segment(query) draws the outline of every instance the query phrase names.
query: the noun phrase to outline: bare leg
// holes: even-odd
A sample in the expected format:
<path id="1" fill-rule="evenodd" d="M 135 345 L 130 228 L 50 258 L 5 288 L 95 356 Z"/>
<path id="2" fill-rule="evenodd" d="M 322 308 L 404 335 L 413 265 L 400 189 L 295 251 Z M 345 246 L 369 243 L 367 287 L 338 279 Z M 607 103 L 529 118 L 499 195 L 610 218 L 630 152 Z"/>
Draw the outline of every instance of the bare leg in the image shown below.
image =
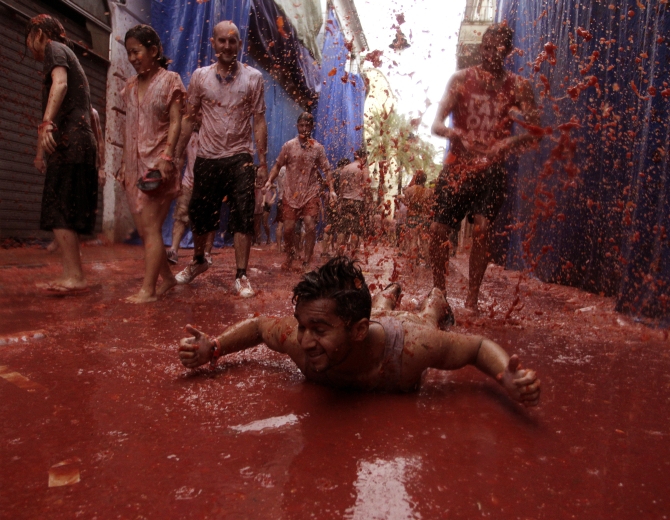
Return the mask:
<path id="1" fill-rule="evenodd" d="M 211 253 L 215 236 L 215 232 L 211 230 L 206 236 L 206 241 L 204 249 L 205 254 L 206 253 Z"/>
<path id="2" fill-rule="evenodd" d="M 465 306 L 470 309 L 477 310 L 477 306 L 480 287 L 490 258 L 490 254 L 488 250 L 488 244 L 490 224 L 488 220 L 482 215 L 474 215 L 473 244 L 470 256 L 469 273 L 469 288 Z"/>
<path id="3" fill-rule="evenodd" d="M 185 233 L 187 226 L 187 224 L 179 220 L 175 220 L 173 224 L 172 239 L 172 245 L 170 249 L 176 252 L 179 252 L 180 243 Z"/>
<path id="4" fill-rule="evenodd" d="M 401 286 L 396 283 L 392 283 L 383 290 L 377 293 L 372 300 L 372 309 L 377 310 L 394 310 L 399 300 L 401 292 Z"/>
<path id="5" fill-rule="evenodd" d="M 450 229 L 447 225 L 436 222 L 433 222 L 430 227 L 431 240 L 430 245 L 430 254 L 432 267 L 433 281 L 433 286 L 445 292 L 446 286 L 446 272 L 448 268 L 449 258 L 449 233 Z"/>
<path id="6" fill-rule="evenodd" d="M 87 287 L 87 282 L 83 273 L 81 261 L 78 234 L 74 231 L 67 229 L 53 229 L 55 241 L 61 253 L 61 260 L 63 268 L 63 272 L 61 276 L 54 281 L 44 284 L 38 284 L 39 288 L 83 289 Z"/>
<path id="7" fill-rule="evenodd" d="M 265 211 L 262 215 L 262 227 L 266 235 L 266 245 L 270 245 L 270 234 L 269 217 L 270 213 Z"/>
<path id="8" fill-rule="evenodd" d="M 358 253 L 359 249 L 360 240 L 360 236 L 352 233 L 351 236 L 351 256 L 354 257 Z"/>
<path id="9" fill-rule="evenodd" d="M 420 310 L 418 314 L 432 324 L 437 328 L 443 329 L 455 322 L 453 313 L 442 291 L 437 288 L 433 288 L 427 297 L 423 302 Z"/>
<path id="10" fill-rule="evenodd" d="M 205 250 L 207 243 L 209 233 L 202 235 L 196 235 L 194 232 L 193 236 L 194 242 L 194 249 L 193 254 L 194 258 L 198 256 L 204 255 Z"/>
<path id="11" fill-rule="evenodd" d="M 330 248 L 330 243 L 333 237 L 331 233 L 328 233 L 324 232 L 323 238 L 321 244 L 322 242 L 322 251 L 321 256 L 328 256 L 328 252 Z"/>
<path id="12" fill-rule="evenodd" d="M 138 215 L 133 215 L 140 234 L 144 242 L 145 254 L 145 274 L 142 287 L 138 293 L 127 298 L 126 301 L 133 303 L 146 303 L 156 301 L 158 295 L 163 294 L 177 283 L 169 267 L 162 236 L 162 226 L 170 207 L 170 201 L 158 200 L 147 204 Z M 156 286 L 159 274 L 164 279 L 158 291 Z"/>
<path id="13" fill-rule="evenodd" d="M 234 233 L 234 244 L 236 265 L 237 269 L 246 269 L 247 267 L 250 254 L 250 251 L 253 235 L 248 235 L 241 233 Z"/>
<path id="14" fill-rule="evenodd" d="M 277 222 L 276 230 L 276 234 L 277 252 L 281 252 L 282 250 L 282 240 L 284 233 L 284 227 L 285 227 L 283 222 Z"/>
<path id="15" fill-rule="evenodd" d="M 286 270 L 290 269 L 295 256 L 294 242 L 295 238 L 295 233 L 296 221 L 292 220 L 286 220 L 284 223 L 284 246 L 286 253 L 286 260 L 284 264 L 282 264 L 282 269 Z"/>
<path id="16" fill-rule="evenodd" d="M 260 214 L 254 214 L 254 228 L 253 243 L 258 244 L 260 244 L 260 236 L 262 220 L 262 213 Z"/>
<path id="17" fill-rule="evenodd" d="M 305 232 L 305 244 L 304 249 L 305 253 L 304 260 L 304 264 L 309 264 L 312 258 L 313 253 L 315 245 L 316 237 L 316 225 L 314 217 L 309 216 L 304 217 L 303 225 Z"/>

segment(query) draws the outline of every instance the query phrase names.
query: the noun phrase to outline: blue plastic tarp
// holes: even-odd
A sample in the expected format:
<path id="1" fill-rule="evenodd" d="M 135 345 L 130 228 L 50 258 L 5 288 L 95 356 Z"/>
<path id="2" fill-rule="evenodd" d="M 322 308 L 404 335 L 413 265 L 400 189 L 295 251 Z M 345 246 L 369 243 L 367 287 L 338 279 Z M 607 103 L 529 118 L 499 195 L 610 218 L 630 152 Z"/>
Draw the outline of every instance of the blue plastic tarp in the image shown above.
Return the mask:
<path id="1" fill-rule="evenodd" d="M 515 30 L 515 52 L 511 68 L 530 79 L 542 106 L 542 125 L 554 129 L 553 135 L 545 138 L 539 150 L 520 157 L 517 168 L 511 165 L 508 199 L 496 226 L 499 236 L 508 235 L 507 266 L 514 268 L 531 268 L 543 280 L 567 284 L 617 297 L 617 309 L 635 316 L 670 322 L 669 292 L 670 260 L 667 231 L 670 226 L 668 142 L 670 135 L 670 53 L 668 49 L 670 22 L 667 5 L 662 0 L 630 1 L 507 0 L 499 3 L 499 18 Z M 561 132 L 559 126 L 572 120 L 579 125 Z"/>
<path id="2" fill-rule="evenodd" d="M 358 74 L 346 74 L 345 69 L 349 55 L 339 23 L 331 9 L 326 26 L 326 36 L 324 44 L 321 77 L 322 86 L 317 107 L 314 113 L 316 125 L 314 135 L 315 139 L 324 145 L 330 164 L 334 165 L 342 158 L 353 160 L 353 152 L 364 145 L 363 138 L 363 116 L 366 91 L 363 79 Z"/>

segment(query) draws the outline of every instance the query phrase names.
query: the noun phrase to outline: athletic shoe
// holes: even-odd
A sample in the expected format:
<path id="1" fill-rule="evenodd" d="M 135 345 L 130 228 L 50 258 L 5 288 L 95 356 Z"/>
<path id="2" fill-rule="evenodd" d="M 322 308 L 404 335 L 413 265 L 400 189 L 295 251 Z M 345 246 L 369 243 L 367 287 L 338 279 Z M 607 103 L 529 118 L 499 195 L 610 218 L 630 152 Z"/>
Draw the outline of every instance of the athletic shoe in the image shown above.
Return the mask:
<path id="1" fill-rule="evenodd" d="M 206 261 L 209 266 L 211 266 L 213 263 L 212 257 L 210 253 L 204 253 L 204 256 Z"/>
<path id="2" fill-rule="evenodd" d="M 167 251 L 167 260 L 170 264 L 174 265 L 178 263 L 178 254 L 175 250 L 170 249 L 168 250 Z"/>
<path id="3" fill-rule="evenodd" d="M 245 298 L 253 297 L 255 294 L 247 277 L 243 276 L 235 280 L 234 289 L 237 294 L 242 297 Z"/>
<path id="4" fill-rule="evenodd" d="M 199 264 L 194 261 L 192 261 L 186 268 L 175 276 L 178 284 L 188 284 L 192 282 L 197 276 L 203 273 L 208 270 L 209 264 L 206 262 Z"/>

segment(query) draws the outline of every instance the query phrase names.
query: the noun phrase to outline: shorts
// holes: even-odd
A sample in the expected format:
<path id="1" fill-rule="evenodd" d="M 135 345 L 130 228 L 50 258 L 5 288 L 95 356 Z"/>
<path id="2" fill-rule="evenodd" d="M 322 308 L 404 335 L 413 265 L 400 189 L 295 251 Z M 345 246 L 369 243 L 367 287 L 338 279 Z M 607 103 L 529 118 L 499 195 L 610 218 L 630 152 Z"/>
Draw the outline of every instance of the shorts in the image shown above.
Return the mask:
<path id="1" fill-rule="evenodd" d="M 267 203 L 264 203 L 263 208 L 263 213 L 270 213 L 271 211 L 271 205 Z"/>
<path id="2" fill-rule="evenodd" d="M 317 218 L 319 213 L 320 199 L 318 196 L 310 199 L 303 207 L 296 209 L 287 204 L 283 204 L 282 212 L 284 221 L 296 221 L 301 218 L 310 217 Z"/>
<path id="3" fill-rule="evenodd" d="M 173 216 L 174 221 L 179 221 L 187 225 L 190 223 L 188 212 L 189 206 L 192 196 L 192 188 L 189 188 L 182 186 L 182 191 L 176 202 L 174 211 Z"/>
<path id="4" fill-rule="evenodd" d="M 362 221 L 365 217 L 365 202 L 363 201 L 348 199 L 343 199 L 340 204 L 339 221 L 337 227 L 337 231 L 344 234 L 347 233 L 351 233 L 357 235 L 362 235 L 364 232 L 364 226 Z"/>
<path id="5" fill-rule="evenodd" d="M 95 164 L 78 164 L 54 162 L 47 165 L 42 201 L 40 223 L 40 229 L 50 231 L 54 229 L 65 229 L 86 235 L 94 233 L 97 211 L 98 187 L 98 176 Z"/>
<path id="6" fill-rule="evenodd" d="M 256 168 L 250 154 L 244 153 L 220 159 L 208 159 L 197 157 L 194 166 L 194 179 L 192 196 L 188 212 L 194 235 L 203 235 L 219 229 L 221 204 L 225 197 L 230 209 L 228 231 L 233 234 L 238 233 L 253 235 L 254 231 L 255 184 Z"/>
<path id="7" fill-rule="evenodd" d="M 495 220 L 505 200 L 506 184 L 507 179 L 505 167 L 501 164 L 496 164 L 474 177 L 468 178 L 462 182 L 450 172 L 448 166 L 444 166 L 437 180 L 435 191 L 434 221 L 452 228 L 460 228 L 460 223 L 467 215 L 470 221 L 474 215 L 481 214 L 491 221 Z"/>
<path id="8" fill-rule="evenodd" d="M 407 222 L 406 227 L 409 229 L 422 228 L 426 227 L 426 218 L 422 215 L 412 215 L 407 217 Z"/>
<path id="9" fill-rule="evenodd" d="M 339 204 L 331 205 L 328 200 L 325 204 L 326 204 L 325 219 L 327 225 L 336 226 L 338 222 L 339 218 Z"/>

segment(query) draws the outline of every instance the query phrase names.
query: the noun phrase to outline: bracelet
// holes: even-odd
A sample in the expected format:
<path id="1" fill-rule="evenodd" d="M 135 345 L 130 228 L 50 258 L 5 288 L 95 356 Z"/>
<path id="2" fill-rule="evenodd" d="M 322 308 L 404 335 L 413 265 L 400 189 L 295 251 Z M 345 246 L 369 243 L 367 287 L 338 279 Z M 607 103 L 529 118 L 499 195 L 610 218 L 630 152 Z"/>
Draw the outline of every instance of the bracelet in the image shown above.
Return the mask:
<path id="1" fill-rule="evenodd" d="M 160 155 L 160 159 L 162 159 L 168 162 L 174 162 L 174 158 L 164 153 L 161 153 Z"/>
<path id="2" fill-rule="evenodd" d="M 56 129 L 56 125 L 51 121 L 43 121 L 38 127 L 38 131 L 41 131 L 43 127 L 45 127 L 46 125 L 50 125 L 54 128 L 51 130 L 55 130 Z"/>
<path id="3" fill-rule="evenodd" d="M 222 348 L 218 337 L 213 338 L 214 346 L 213 344 L 211 348 L 212 356 L 210 363 L 211 368 L 215 368 L 218 358 L 222 356 L 223 354 Z"/>

